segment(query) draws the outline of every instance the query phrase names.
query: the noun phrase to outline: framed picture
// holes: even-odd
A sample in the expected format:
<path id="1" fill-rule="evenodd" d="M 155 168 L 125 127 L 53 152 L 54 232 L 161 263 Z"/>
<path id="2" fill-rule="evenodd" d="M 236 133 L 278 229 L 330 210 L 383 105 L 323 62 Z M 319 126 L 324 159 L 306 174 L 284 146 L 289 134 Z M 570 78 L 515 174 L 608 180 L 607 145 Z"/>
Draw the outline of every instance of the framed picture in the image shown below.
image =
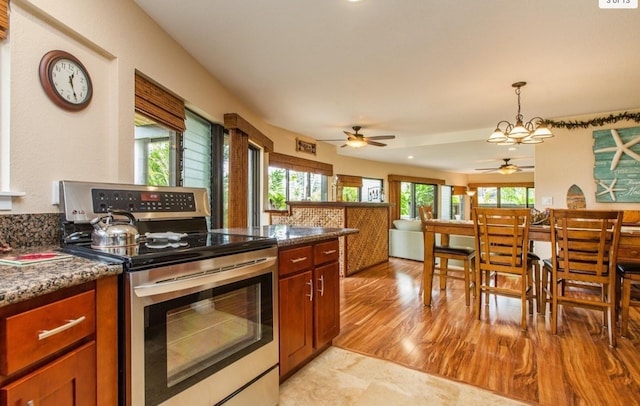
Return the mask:
<path id="1" fill-rule="evenodd" d="M 381 188 L 379 187 L 372 187 L 368 188 L 368 201 L 371 202 L 381 202 L 382 200 Z"/>
<path id="2" fill-rule="evenodd" d="M 298 152 L 302 152 L 316 155 L 316 144 L 314 143 L 304 141 L 300 139 L 296 138 L 296 151 Z"/>
<path id="3" fill-rule="evenodd" d="M 635 203 L 640 202 L 640 127 L 599 130 L 593 132 L 594 174 L 594 180 L 596 184 L 596 202 L 617 203 Z"/>

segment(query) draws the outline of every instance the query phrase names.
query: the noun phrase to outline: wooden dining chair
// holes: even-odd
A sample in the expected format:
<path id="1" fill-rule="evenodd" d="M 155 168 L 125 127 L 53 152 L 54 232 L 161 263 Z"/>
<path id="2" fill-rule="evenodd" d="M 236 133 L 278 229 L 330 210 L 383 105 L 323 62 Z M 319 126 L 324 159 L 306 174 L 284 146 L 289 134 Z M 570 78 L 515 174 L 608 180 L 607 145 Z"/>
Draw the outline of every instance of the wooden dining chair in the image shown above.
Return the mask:
<path id="1" fill-rule="evenodd" d="M 548 292 L 551 296 L 551 329 L 553 334 L 557 334 L 558 316 L 558 305 L 576 306 L 603 310 L 604 319 L 603 325 L 608 329 L 609 343 L 611 347 L 616 347 L 616 278 L 617 272 L 616 259 L 622 220 L 622 211 L 550 209 L 551 242 L 551 258 L 543 260 L 543 282 L 551 275 Z M 547 292 L 542 290 L 542 304 L 544 305 Z"/>
<path id="2" fill-rule="evenodd" d="M 440 276 L 440 290 L 446 290 L 446 279 L 462 280 L 464 283 L 466 306 L 470 306 L 471 295 L 475 293 L 474 287 L 475 283 L 474 268 L 475 249 L 461 246 L 452 246 L 447 243 L 444 245 L 436 245 L 434 248 L 434 257 L 439 259 L 439 264 L 437 264 L 432 274 Z M 425 233 L 424 226 L 426 221 L 433 219 L 433 214 L 431 206 L 419 206 L 419 212 L 423 227 L 423 233 Z M 463 269 L 449 268 L 448 260 L 457 260 L 463 262 Z"/>
<path id="3" fill-rule="evenodd" d="M 476 250 L 476 318 L 481 319 L 481 301 L 482 294 L 488 295 L 493 294 L 519 298 L 521 302 L 521 329 L 527 330 L 527 303 L 529 303 L 529 312 L 532 313 L 533 305 L 533 284 L 532 267 L 528 257 L 528 251 L 529 247 L 528 236 L 530 221 L 530 209 L 476 208 L 474 212 L 474 226 Z M 490 283 L 502 277 L 517 278 L 516 288 L 512 283 Z"/>
<path id="4" fill-rule="evenodd" d="M 629 317 L 630 307 L 640 307 L 640 264 L 634 263 L 622 263 L 617 265 L 619 281 L 621 284 L 620 309 L 621 316 L 620 329 L 621 336 L 627 336 L 628 332 Z"/>

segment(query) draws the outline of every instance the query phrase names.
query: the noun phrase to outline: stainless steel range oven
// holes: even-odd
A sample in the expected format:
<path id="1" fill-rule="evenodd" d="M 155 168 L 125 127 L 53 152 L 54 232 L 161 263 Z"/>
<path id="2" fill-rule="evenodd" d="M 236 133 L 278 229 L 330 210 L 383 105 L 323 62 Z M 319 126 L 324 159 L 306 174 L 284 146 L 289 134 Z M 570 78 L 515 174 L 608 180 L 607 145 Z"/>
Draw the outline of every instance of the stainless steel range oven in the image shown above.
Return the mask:
<path id="1" fill-rule="evenodd" d="M 277 245 L 273 238 L 207 232 L 206 220 L 208 211 L 206 190 L 194 188 L 163 188 L 147 186 L 61 181 L 61 189 L 63 249 L 68 252 L 101 260 L 122 263 L 123 269 L 119 286 L 120 401 L 121 405 L 274 405 L 278 403 Z M 92 247 L 90 220 L 113 210 L 132 213 L 140 236 L 136 245 L 122 247 Z"/>

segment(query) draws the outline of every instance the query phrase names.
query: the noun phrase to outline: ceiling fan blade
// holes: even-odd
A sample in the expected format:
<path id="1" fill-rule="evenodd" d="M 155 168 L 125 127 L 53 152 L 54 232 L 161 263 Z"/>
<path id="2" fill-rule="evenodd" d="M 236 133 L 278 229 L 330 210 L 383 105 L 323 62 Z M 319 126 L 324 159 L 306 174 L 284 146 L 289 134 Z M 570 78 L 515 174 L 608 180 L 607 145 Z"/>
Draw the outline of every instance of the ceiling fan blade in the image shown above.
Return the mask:
<path id="1" fill-rule="evenodd" d="M 343 144 L 342 146 L 341 144 L 341 148 L 347 147 L 348 145 L 347 144 Z"/>
<path id="2" fill-rule="evenodd" d="M 483 171 L 495 171 L 499 169 L 497 168 L 477 168 L 474 170 Z"/>
<path id="3" fill-rule="evenodd" d="M 527 165 L 525 166 L 519 166 L 519 168 L 527 169 L 531 169 L 536 167 L 532 165 Z"/>
<path id="4" fill-rule="evenodd" d="M 382 136 L 364 137 L 370 140 L 388 140 L 395 139 L 395 135 L 380 135 Z"/>
<path id="5" fill-rule="evenodd" d="M 345 134 L 350 137 L 355 137 L 356 135 L 356 134 L 346 131 L 344 131 Z"/>
<path id="6" fill-rule="evenodd" d="M 344 141 L 344 138 L 340 138 L 342 139 L 335 139 L 323 140 L 319 140 L 317 141 L 329 142 L 333 142 Z"/>
<path id="7" fill-rule="evenodd" d="M 378 146 L 383 147 L 387 145 L 387 144 L 382 143 L 375 141 L 371 141 L 370 138 L 368 138 L 364 141 L 369 145 Z"/>

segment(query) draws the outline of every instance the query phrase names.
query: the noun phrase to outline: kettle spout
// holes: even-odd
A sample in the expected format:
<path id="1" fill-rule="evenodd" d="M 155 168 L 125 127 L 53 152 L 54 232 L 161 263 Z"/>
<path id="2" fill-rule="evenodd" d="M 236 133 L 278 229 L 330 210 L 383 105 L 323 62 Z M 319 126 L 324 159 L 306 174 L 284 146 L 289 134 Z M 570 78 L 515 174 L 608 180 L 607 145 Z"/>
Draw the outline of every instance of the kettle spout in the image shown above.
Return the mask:
<path id="1" fill-rule="evenodd" d="M 101 220 L 103 219 L 100 217 L 98 217 L 91 220 L 90 223 L 96 231 L 105 231 L 107 227 Z"/>

